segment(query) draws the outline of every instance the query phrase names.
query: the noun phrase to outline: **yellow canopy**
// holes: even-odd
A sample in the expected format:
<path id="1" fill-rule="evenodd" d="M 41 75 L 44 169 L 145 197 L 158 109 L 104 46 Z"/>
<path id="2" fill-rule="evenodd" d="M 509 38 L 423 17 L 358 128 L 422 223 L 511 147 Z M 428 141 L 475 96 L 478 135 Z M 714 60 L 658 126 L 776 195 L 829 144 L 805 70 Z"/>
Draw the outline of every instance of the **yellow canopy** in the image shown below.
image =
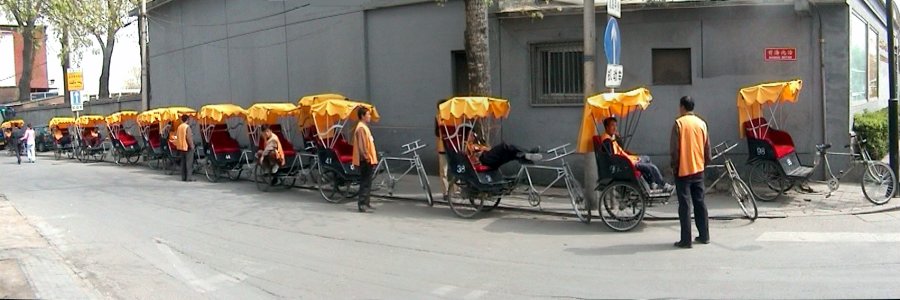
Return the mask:
<path id="1" fill-rule="evenodd" d="M 117 112 L 106 117 L 106 122 L 110 125 L 114 125 L 123 123 L 130 120 L 136 120 L 138 115 L 136 111 L 125 110 L 127 111 L 123 111 Z"/>
<path id="2" fill-rule="evenodd" d="M 579 134 L 577 151 L 580 153 L 585 153 L 593 151 L 592 137 L 597 134 L 595 122 L 600 121 L 610 116 L 623 117 L 636 110 L 644 110 L 651 104 L 652 96 L 649 90 L 645 88 L 638 88 L 627 92 L 619 93 L 604 93 L 595 95 L 588 98 L 584 106 L 581 129 Z"/>
<path id="3" fill-rule="evenodd" d="M 201 108 L 198 117 L 201 124 L 223 124 L 228 118 L 235 117 L 246 117 L 247 111 L 239 106 L 232 104 L 216 104 L 212 105 L 206 105 Z"/>
<path id="4" fill-rule="evenodd" d="M 162 109 L 158 108 L 142 112 L 137 115 L 137 122 L 142 126 L 146 126 L 154 124 L 159 122 L 159 116 Z"/>
<path id="5" fill-rule="evenodd" d="M 298 107 L 311 106 L 314 104 L 329 100 L 350 100 L 347 97 L 340 94 L 336 94 L 330 93 L 332 94 L 321 94 L 305 96 L 298 100 Z"/>
<path id="6" fill-rule="evenodd" d="M 314 104 L 310 109 L 310 113 L 314 119 L 317 131 L 321 134 L 332 126 L 335 121 L 342 120 L 348 120 L 359 121 L 356 112 L 357 108 L 364 107 L 370 110 L 372 114 L 372 121 L 375 122 L 380 118 L 376 109 L 373 105 L 365 103 L 348 100 L 337 100 L 333 99 Z M 325 138 L 332 133 L 325 133 Z"/>
<path id="7" fill-rule="evenodd" d="M 247 111 L 247 117 L 249 125 L 266 125 L 277 124 L 279 118 L 287 116 L 297 117 L 300 113 L 297 106 L 291 103 L 258 103 L 251 106 Z"/>
<path id="8" fill-rule="evenodd" d="M 12 121 L 7 121 L 0 124 L 0 128 L 7 129 L 9 129 L 16 125 L 21 126 L 19 127 L 24 126 L 24 121 L 22 120 L 10 120 Z"/>
<path id="9" fill-rule="evenodd" d="M 798 99 L 799 93 L 802 88 L 802 80 L 794 80 L 790 81 L 767 83 L 749 87 L 743 88 L 737 93 L 737 103 L 739 118 L 739 133 L 741 138 L 745 137 L 742 125 L 743 123 L 749 120 L 762 117 L 762 105 L 786 102 L 795 103 Z"/>
<path id="10" fill-rule="evenodd" d="M 180 117 L 185 114 L 190 115 L 197 113 L 194 109 L 186 107 L 167 107 L 165 108 L 161 108 L 159 112 L 159 121 L 164 123 L 169 122 L 174 122 L 180 120 Z"/>
<path id="11" fill-rule="evenodd" d="M 67 128 L 75 123 L 75 118 L 69 117 L 53 117 L 49 122 L 48 127 L 52 128 L 57 127 L 61 129 L 63 129 Z"/>
<path id="12" fill-rule="evenodd" d="M 95 127 L 100 124 L 105 122 L 106 118 L 100 115 L 84 115 L 76 118 L 76 124 L 81 127 Z"/>
<path id="13" fill-rule="evenodd" d="M 454 97 L 440 104 L 438 108 L 438 116 L 442 123 L 450 123 L 459 121 L 460 119 L 471 118 L 482 118 L 491 117 L 499 119 L 508 117 L 510 106 L 508 101 L 504 99 L 485 97 Z"/>

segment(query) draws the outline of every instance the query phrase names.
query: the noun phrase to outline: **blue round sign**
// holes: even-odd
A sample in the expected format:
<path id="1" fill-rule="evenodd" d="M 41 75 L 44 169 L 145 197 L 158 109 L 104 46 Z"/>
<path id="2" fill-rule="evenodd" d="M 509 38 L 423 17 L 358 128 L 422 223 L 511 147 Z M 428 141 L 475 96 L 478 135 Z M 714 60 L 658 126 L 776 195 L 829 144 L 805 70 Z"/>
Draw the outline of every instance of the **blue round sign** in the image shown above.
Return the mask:
<path id="1" fill-rule="evenodd" d="M 615 18 L 610 17 L 607 24 L 604 37 L 604 48 L 606 59 L 608 64 L 620 64 L 621 52 L 621 38 L 618 24 Z"/>

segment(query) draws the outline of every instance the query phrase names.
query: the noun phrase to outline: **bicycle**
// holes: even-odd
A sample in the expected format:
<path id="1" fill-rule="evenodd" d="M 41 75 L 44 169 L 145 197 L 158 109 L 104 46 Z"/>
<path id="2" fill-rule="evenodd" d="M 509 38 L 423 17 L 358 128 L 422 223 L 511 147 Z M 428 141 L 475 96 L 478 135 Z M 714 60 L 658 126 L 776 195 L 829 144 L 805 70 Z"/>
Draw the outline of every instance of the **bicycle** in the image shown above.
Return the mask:
<path id="1" fill-rule="evenodd" d="M 412 170 L 416 170 L 419 183 L 426 195 L 428 205 L 432 207 L 434 203 L 429 180 L 423 164 L 417 151 L 427 146 L 420 144 L 421 140 L 416 140 L 401 146 L 405 150 L 399 154 L 404 156 L 412 154 L 412 157 L 394 157 L 386 156 L 385 153 L 379 153 L 380 159 L 373 172 L 372 191 L 377 191 L 386 190 L 388 196 L 392 196 L 397 183 L 405 176 L 409 174 Z M 389 162 L 405 162 L 409 164 L 405 171 L 396 176 L 391 171 Z"/>
<path id="2" fill-rule="evenodd" d="M 751 173 L 751 182 L 760 183 L 760 187 L 753 189 L 754 194 L 762 200 L 766 201 L 771 200 L 800 183 L 797 191 L 812 194 L 816 193 L 805 185 L 809 182 L 826 184 L 828 191 L 824 194 L 828 199 L 840 186 L 840 181 L 857 167 L 861 165 L 865 166 L 861 186 L 863 193 L 867 200 L 876 205 L 882 205 L 888 202 L 896 193 L 896 176 L 887 164 L 872 159 L 866 147 L 867 139 L 859 137 L 851 131 L 850 136 L 851 143 L 845 146 L 851 152 L 827 152 L 833 146 L 829 144 L 816 144 L 816 157 L 812 169 L 819 167 L 824 160 L 824 170 L 829 178 L 823 181 L 812 180 L 807 177 L 799 177 L 787 175 L 774 162 L 764 161 L 758 161 Z M 849 157 L 849 168 L 840 170 L 836 176 L 830 164 L 829 156 L 840 156 Z M 763 192 L 767 192 L 766 188 L 774 192 L 774 196 L 763 194 Z"/>
<path id="3" fill-rule="evenodd" d="M 527 195 L 529 204 L 533 207 L 539 207 L 541 203 L 543 195 L 561 180 L 563 180 L 566 186 L 566 190 L 572 204 L 573 210 L 580 221 L 586 223 L 590 223 L 591 219 L 591 209 L 589 201 L 585 200 L 582 186 L 576 178 L 569 164 L 564 158 L 574 153 L 574 151 L 568 149 L 569 143 L 546 151 L 551 157 L 542 161 L 545 163 L 556 161 L 560 161 L 559 166 L 554 166 L 534 164 L 525 164 L 521 165 L 516 175 L 511 182 L 515 182 L 515 186 L 524 188 Z M 556 174 L 556 178 L 540 190 L 535 187 L 531 174 L 535 170 L 554 171 Z M 499 201 L 494 206 L 489 209 L 495 208 Z"/>
<path id="4" fill-rule="evenodd" d="M 722 164 L 709 165 L 705 168 L 709 170 L 713 169 L 718 170 L 725 169 L 711 184 L 706 187 L 707 193 L 720 182 L 727 177 L 731 182 L 730 194 L 736 200 L 745 216 L 753 222 L 758 218 L 758 210 L 756 200 L 750 188 L 745 181 L 742 180 L 734 165 L 732 159 L 726 157 Z M 711 160 L 714 161 L 723 156 L 728 152 L 737 147 L 737 144 L 730 144 L 727 140 L 715 146 L 711 151 Z"/>

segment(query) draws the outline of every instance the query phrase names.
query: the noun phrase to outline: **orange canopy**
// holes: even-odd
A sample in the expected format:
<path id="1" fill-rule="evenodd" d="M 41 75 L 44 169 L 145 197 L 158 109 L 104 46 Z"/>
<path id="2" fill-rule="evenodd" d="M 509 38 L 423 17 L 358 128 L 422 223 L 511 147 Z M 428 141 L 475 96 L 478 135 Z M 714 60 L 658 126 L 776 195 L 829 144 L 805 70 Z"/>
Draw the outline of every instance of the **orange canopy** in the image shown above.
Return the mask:
<path id="1" fill-rule="evenodd" d="M 743 88 L 737 92 L 737 105 L 739 117 L 739 132 L 741 139 L 745 136 L 742 128 L 742 124 L 749 120 L 762 117 L 762 106 L 786 102 L 793 103 L 798 100 L 799 93 L 802 88 L 802 80 L 794 80 L 790 81 L 767 83 Z"/>
<path id="2" fill-rule="evenodd" d="M 649 90 L 645 88 L 638 88 L 630 91 L 619 93 L 603 93 L 592 96 L 588 98 L 584 106 L 582 121 L 582 125 L 579 133 L 577 149 L 578 153 L 585 153 L 593 151 L 592 137 L 597 134 L 595 122 L 599 122 L 608 117 L 614 116 L 619 118 L 624 117 L 637 110 L 644 110 L 651 104 L 652 96 Z"/>

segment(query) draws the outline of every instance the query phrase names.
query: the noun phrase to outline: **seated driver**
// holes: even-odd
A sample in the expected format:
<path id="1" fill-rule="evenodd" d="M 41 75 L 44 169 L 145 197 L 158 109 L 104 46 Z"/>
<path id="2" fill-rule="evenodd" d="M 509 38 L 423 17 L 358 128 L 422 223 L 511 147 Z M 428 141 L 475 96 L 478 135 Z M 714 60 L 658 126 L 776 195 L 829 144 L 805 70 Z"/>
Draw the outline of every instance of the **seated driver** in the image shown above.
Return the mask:
<path id="1" fill-rule="evenodd" d="M 483 142 L 478 142 L 474 133 L 468 135 L 466 148 L 470 161 L 475 165 L 480 164 L 485 166 L 492 170 L 496 170 L 510 161 L 517 160 L 524 163 L 528 163 L 541 160 L 543 156 L 539 152 L 539 147 L 527 152 L 514 145 L 503 143 L 502 142 L 491 147 L 486 146 Z"/>
<path id="2" fill-rule="evenodd" d="M 85 135 L 85 141 L 88 147 L 94 147 L 98 146 L 101 142 L 100 140 L 99 133 L 95 130 L 97 129 L 90 128 L 86 130 L 89 132 Z"/>
<path id="3" fill-rule="evenodd" d="M 273 174 L 277 173 L 279 168 L 285 165 L 285 157 L 281 142 L 278 137 L 274 133 L 270 127 L 266 126 L 263 129 L 263 137 L 265 140 L 265 145 L 264 149 L 257 151 L 257 158 L 264 170 L 270 170 L 272 175 Z M 273 175 L 272 183 L 276 183 L 276 177 Z"/>
<path id="4" fill-rule="evenodd" d="M 600 137 L 602 145 L 606 151 L 606 153 L 610 153 L 614 155 L 621 155 L 627 157 L 641 173 L 642 175 L 650 184 L 651 189 L 656 190 L 661 190 L 665 192 L 670 192 L 674 190 L 674 186 L 664 181 L 661 173 L 657 166 L 651 162 L 649 157 L 645 156 L 638 156 L 623 149 L 618 141 L 617 121 L 614 117 L 610 117 L 603 120 L 603 124 L 605 130 L 604 134 Z"/>

